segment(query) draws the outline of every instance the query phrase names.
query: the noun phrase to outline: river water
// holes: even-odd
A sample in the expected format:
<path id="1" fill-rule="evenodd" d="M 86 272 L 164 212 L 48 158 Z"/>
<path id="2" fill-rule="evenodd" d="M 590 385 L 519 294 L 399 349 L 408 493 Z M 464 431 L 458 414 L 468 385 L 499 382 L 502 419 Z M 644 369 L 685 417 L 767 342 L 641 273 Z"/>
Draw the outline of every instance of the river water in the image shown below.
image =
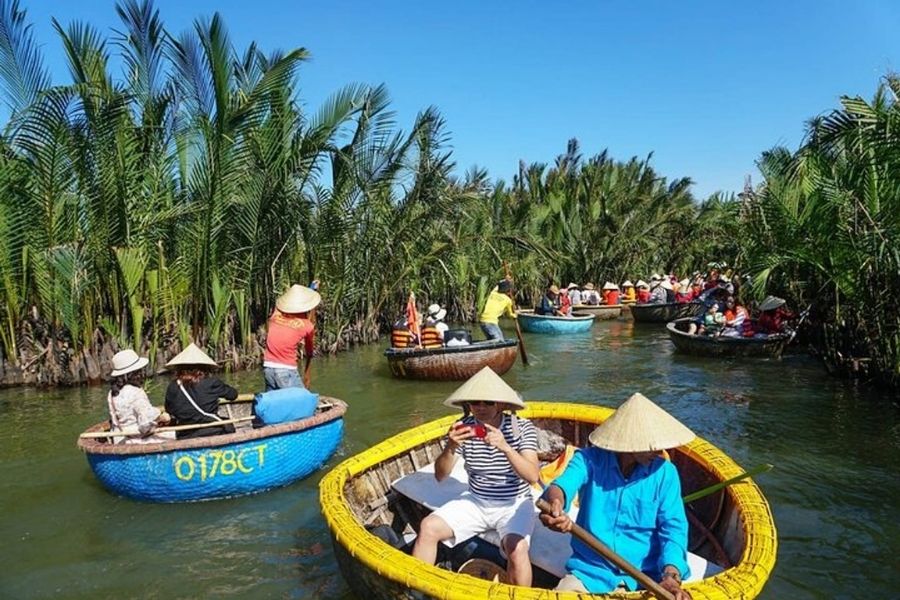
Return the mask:
<path id="1" fill-rule="evenodd" d="M 644 393 L 747 468 L 770 461 L 776 468 L 757 479 L 772 506 L 779 532 L 778 563 L 762 597 L 772 599 L 895 597 L 900 586 L 900 415 L 896 396 L 860 388 L 829 378 L 817 363 L 802 355 L 788 355 L 782 360 L 724 361 L 675 355 L 662 327 L 615 320 L 596 324 L 590 333 L 564 338 L 525 334 L 531 366 L 516 365 L 505 379 L 528 399 L 561 400 L 615 406 L 636 390 Z M 353 598 L 338 570 L 318 505 L 317 485 L 323 471 L 297 484 L 264 494 L 232 500 L 180 505 L 145 504 L 114 497 L 99 486 L 74 442 L 81 431 L 106 417 L 104 388 L 58 390 L 0 390 L 0 598 L 111 598 L 154 597 Z M 314 362 L 313 389 L 349 402 L 344 443 L 325 469 L 396 432 L 449 413 L 440 401 L 454 389 L 454 384 L 397 381 L 391 377 L 380 347 L 371 346 Z M 227 378 L 244 392 L 261 388 L 261 373 L 241 373 Z M 164 380 L 149 384 L 151 398 L 162 403 Z"/>

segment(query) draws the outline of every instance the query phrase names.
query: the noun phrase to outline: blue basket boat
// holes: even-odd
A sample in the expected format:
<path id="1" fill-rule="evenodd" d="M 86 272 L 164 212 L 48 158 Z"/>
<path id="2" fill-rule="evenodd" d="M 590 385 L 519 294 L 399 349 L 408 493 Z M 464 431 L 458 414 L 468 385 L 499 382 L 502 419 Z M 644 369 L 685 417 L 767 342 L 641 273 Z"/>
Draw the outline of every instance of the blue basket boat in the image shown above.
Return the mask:
<path id="1" fill-rule="evenodd" d="M 532 311 L 517 311 L 517 318 L 523 331 L 534 333 L 555 334 L 559 335 L 583 332 L 590 330 L 595 318 L 594 314 L 575 313 L 570 317 L 542 315 L 537 315 Z"/>
<path id="2" fill-rule="evenodd" d="M 231 434 L 144 444 L 108 444 L 104 438 L 81 438 L 78 442 L 96 476 L 107 489 L 115 494 L 141 501 L 156 502 L 186 502 L 218 499 L 257 493 L 292 483 L 309 475 L 320 468 L 335 452 L 343 436 L 343 416 L 348 406 L 341 400 L 323 397 L 325 409 L 308 418 L 275 425 L 253 428 L 248 425 Z M 101 432 L 108 425 L 104 422 L 89 428 L 86 432 Z"/>

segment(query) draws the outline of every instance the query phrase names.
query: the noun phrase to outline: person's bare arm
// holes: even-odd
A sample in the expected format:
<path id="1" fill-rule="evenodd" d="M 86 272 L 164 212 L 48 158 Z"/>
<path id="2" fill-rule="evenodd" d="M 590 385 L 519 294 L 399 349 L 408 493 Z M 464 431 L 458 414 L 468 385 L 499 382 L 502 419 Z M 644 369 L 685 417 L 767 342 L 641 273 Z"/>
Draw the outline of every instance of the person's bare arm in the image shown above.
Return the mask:
<path id="1" fill-rule="evenodd" d="M 470 427 L 458 427 L 461 422 L 456 422 L 451 427 L 448 433 L 448 440 L 446 445 L 441 453 L 435 461 L 435 479 L 440 482 L 445 479 L 450 473 L 457 460 L 455 452 L 464 441 L 474 436 Z"/>

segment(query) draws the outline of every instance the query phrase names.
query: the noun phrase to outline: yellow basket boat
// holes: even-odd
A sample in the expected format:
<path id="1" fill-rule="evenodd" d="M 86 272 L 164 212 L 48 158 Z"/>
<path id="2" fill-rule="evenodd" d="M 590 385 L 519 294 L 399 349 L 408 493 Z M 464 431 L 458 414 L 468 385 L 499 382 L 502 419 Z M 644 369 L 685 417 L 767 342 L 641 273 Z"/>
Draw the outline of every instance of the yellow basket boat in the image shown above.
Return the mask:
<path id="1" fill-rule="evenodd" d="M 392 526 L 398 534 L 409 534 L 428 510 L 393 491 L 391 483 L 432 463 L 441 451 L 441 439 L 457 416 L 451 415 L 401 433 L 337 465 L 320 483 L 320 505 L 331 534 L 338 563 L 345 579 L 360 598 L 431 598 L 467 600 L 478 598 L 529 600 L 574 600 L 587 597 L 633 599 L 650 597 L 645 591 L 587 596 L 583 594 L 513 586 L 484 580 L 425 564 L 380 539 L 369 529 L 379 525 Z M 729 600 L 754 598 L 760 593 L 775 564 L 777 544 L 776 529 L 768 503 L 754 481 L 747 479 L 687 505 L 690 524 L 690 552 L 725 567 L 720 573 L 685 585 L 695 600 Z M 609 408 L 566 403 L 530 402 L 521 415 L 532 420 L 538 427 L 558 434 L 577 447 L 585 446 L 591 431 L 614 412 Z M 742 474 L 742 469 L 718 448 L 699 438 L 685 446 L 668 452 L 678 468 L 685 494 Z"/>

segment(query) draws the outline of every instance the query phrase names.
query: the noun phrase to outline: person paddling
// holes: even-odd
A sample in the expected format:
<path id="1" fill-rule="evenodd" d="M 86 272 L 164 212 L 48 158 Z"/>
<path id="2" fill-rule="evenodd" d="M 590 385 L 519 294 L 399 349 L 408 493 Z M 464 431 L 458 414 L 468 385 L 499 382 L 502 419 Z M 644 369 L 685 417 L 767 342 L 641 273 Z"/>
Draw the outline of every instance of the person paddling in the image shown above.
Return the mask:
<path id="1" fill-rule="evenodd" d="M 290 387 L 309 387 L 311 362 L 314 354 L 314 324 L 309 317 L 311 312 L 321 301 L 319 293 L 307 287 L 295 284 L 276 300 L 276 306 L 268 321 L 263 368 L 267 391 Z M 305 366 L 302 381 L 299 374 L 297 365 L 298 349 L 302 342 L 304 346 Z"/>
<path id="2" fill-rule="evenodd" d="M 480 316 L 480 326 L 487 340 L 503 340 L 504 336 L 499 324 L 499 318 L 505 315 L 515 319 L 516 315 L 513 299 L 513 290 L 512 283 L 507 279 L 502 279 L 490 294 Z"/>

